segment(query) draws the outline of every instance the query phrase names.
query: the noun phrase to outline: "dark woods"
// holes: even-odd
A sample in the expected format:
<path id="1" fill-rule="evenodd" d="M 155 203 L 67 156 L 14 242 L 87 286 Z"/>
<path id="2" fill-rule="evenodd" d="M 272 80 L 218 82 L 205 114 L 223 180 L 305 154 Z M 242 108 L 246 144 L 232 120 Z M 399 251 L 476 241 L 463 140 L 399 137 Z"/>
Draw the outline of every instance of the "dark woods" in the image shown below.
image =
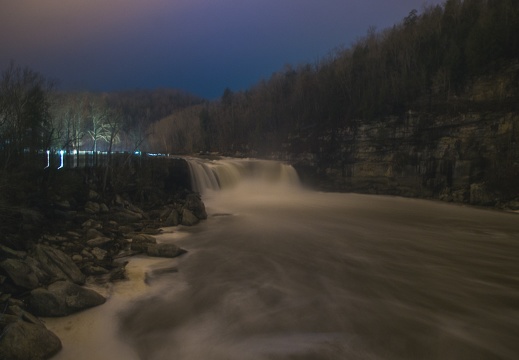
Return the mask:
<path id="1" fill-rule="evenodd" d="M 443 6 L 428 7 L 420 13 L 413 9 L 397 26 L 380 31 L 370 28 L 365 36 L 350 47 L 337 50 L 318 63 L 286 67 L 250 89 L 234 93 L 229 89 L 225 90 L 220 101 L 189 109 L 162 120 L 153 126 L 149 145 L 157 151 L 172 152 L 214 151 L 250 154 L 256 152 L 263 155 L 282 150 L 282 144 L 292 136 L 311 130 L 314 134 L 394 115 L 403 116 L 410 111 L 443 114 L 473 111 L 517 110 L 518 103 L 519 33 L 519 0 L 447 0 Z"/>
<path id="2" fill-rule="evenodd" d="M 404 117 L 411 113 L 443 115 L 475 111 L 484 112 L 517 110 L 519 91 L 519 0 L 448 0 L 441 6 L 427 7 L 420 12 L 413 10 L 399 23 L 380 32 L 371 27 L 365 36 L 348 48 L 338 49 L 316 64 L 290 65 L 247 90 L 235 92 L 227 88 L 218 101 L 205 101 L 177 90 L 133 91 L 105 94 L 51 92 L 52 86 L 38 73 L 12 65 L 2 73 L 0 80 L 0 166 L 7 170 L 45 150 L 73 152 L 88 151 L 142 150 L 179 154 L 205 152 L 267 156 L 284 151 L 291 138 L 306 136 L 317 138 L 322 134 L 381 120 L 389 116 Z"/>

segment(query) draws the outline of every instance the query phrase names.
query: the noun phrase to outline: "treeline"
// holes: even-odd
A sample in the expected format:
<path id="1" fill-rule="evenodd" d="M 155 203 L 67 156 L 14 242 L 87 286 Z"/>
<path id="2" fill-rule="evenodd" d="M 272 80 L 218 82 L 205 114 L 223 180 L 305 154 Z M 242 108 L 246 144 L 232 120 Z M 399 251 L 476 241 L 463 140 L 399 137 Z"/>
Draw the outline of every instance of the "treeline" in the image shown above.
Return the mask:
<path id="1" fill-rule="evenodd" d="M 109 152 L 117 150 L 131 151 L 140 150 L 146 141 L 150 125 L 165 116 L 181 109 L 193 106 L 201 102 L 200 98 L 178 90 L 162 89 L 151 91 L 141 90 L 101 94 L 97 93 L 61 93 L 56 91 L 52 83 L 40 74 L 28 68 L 23 68 L 12 63 L 0 75 L 0 170 L 9 170 L 38 158 L 40 154 L 48 150 L 54 152 L 63 150 L 69 153 L 79 153 L 79 151 L 105 151 Z"/>
<path id="2" fill-rule="evenodd" d="M 519 0 L 447 0 L 443 6 L 428 6 L 422 13 L 412 10 L 402 21 L 391 28 L 380 31 L 370 28 L 365 36 L 350 47 L 337 50 L 320 63 L 286 67 L 250 89 L 234 93 L 227 88 L 219 101 L 178 113 L 155 124 L 151 132 L 150 145 L 156 151 L 179 152 L 206 151 L 256 153 L 265 154 L 271 151 L 279 151 L 281 144 L 294 134 L 311 129 L 317 134 L 320 130 L 351 126 L 360 121 L 365 122 L 391 115 L 403 116 L 407 111 L 442 112 L 468 110 L 517 110 L 519 75 Z M 477 82 L 489 77 L 484 95 L 475 93 Z M 498 87 L 492 77 L 504 74 L 506 68 L 510 70 Z"/>

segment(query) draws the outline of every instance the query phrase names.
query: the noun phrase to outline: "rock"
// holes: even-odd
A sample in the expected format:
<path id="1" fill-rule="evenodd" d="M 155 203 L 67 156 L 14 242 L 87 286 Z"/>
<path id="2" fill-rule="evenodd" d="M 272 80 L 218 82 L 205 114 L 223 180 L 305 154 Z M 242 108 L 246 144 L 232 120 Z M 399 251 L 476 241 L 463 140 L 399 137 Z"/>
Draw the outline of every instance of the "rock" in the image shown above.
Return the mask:
<path id="1" fill-rule="evenodd" d="M 45 241 L 50 242 L 48 243 L 59 244 L 65 242 L 68 240 L 67 238 L 63 236 L 59 236 L 55 235 L 56 236 L 49 235 L 45 234 L 47 235 L 43 235 L 42 240 Z"/>
<path id="2" fill-rule="evenodd" d="M 177 210 L 173 209 L 169 214 L 163 224 L 165 226 L 175 226 L 179 225 L 180 221 L 180 216 Z"/>
<path id="3" fill-rule="evenodd" d="M 140 214 L 144 216 L 144 211 L 138 207 L 130 203 L 127 203 L 127 209 L 131 212 Z"/>
<path id="4" fill-rule="evenodd" d="M 51 279 L 69 280 L 78 284 L 84 284 L 85 280 L 85 275 L 81 273 L 81 272 L 77 266 L 70 257 L 61 251 L 45 245 L 36 245 L 31 253 L 34 258 L 41 266 L 42 271 L 48 274 Z"/>
<path id="5" fill-rule="evenodd" d="M 30 323 L 38 325 L 42 324 L 42 323 L 38 318 L 31 314 L 23 310 L 19 304 L 15 304 L 17 305 L 12 305 L 8 307 L 7 312 L 9 314 L 17 316 L 18 318 Z M 24 306 L 23 303 L 22 301 L 22 306 Z"/>
<path id="6" fill-rule="evenodd" d="M 151 244 L 156 244 L 156 240 L 153 236 L 144 234 L 133 234 L 132 239 L 131 245 L 130 247 L 132 251 L 142 252 L 146 252 L 147 251 L 147 247 Z"/>
<path id="7" fill-rule="evenodd" d="M 81 256 L 85 257 L 83 258 L 92 259 L 93 257 L 93 256 L 88 250 L 84 249 L 81 252 Z"/>
<path id="8" fill-rule="evenodd" d="M 66 316 L 85 309 L 103 304 L 106 300 L 103 296 L 93 290 L 87 289 L 67 281 L 57 281 L 49 286 L 48 289 L 40 288 L 32 290 L 29 297 L 29 308 L 35 315 L 51 317 Z"/>
<path id="9" fill-rule="evenodd" d="M 187 251 L 173 244 L 168 244 L 162 243 L 160 244 L 152 244 L 148 245 L 147 250 L 147 255 L 155 257 L 162 257 L 171 258 L 176 257 L 185 253 Z"/>
<path id="10" fill-rule="evenodd" d="M 85 228 L 101 229 L 102 227 L 102 225 L 98 222 L 92 219 L 89 219 L 84 222 L 83 221 L 82 227 Z"/>
<path id="11" fill-rule="evenodd" d="M 85 236 L 87 240 L 93 239 L 95 238 L 105 236 L 101 232 L 94 228 L 89 228 L 86 232 Z"/>
<path id="12" fill-rule="evenodd" d="M 100 266 L 88 266 L 83 269 L 83 270 L 86 274 L 96 276 L 104 275 L 109 273 L 110 272 L 106 269 Z"/>
<path id="13" fill-rule="evenodd" d="M 87 245 L 90 247 L 94 248 L 95 247 L 107 247 L 113 244 L 115 240 L 111 238 L 103 237 L 98 237 L 87 241 Z"/>
<path id="14" fill-rule="evenodd" d="M 67 200 L 60 200 L 62 201 L 57 201 L 53 204 L 57 207 L 62 210 L 70 210 L 71 208 L 70 202 Z"/>
<path id="15" fill-rule="evenodd" d="M 186 208 L 184 208 L 182 214 L 182 220 L 181 224 L 187 226 L 192 226 L 197 224 L 198 222 L 199 224 L 199 218 L 194 215 L 191 211 Z"/>
<path id="16" fill-rule="evenodd" d="M 0 268 L 4 270 L 15 285 L 23 288 L 31 290 L 36 288 L 40 286 L 40 283 L 38 277 L 31 267 L 26 262 L 14 259 L 6 259 L 0 263 Z"/>
<path id="17" fill-rule="evenodd" d="M 92 250 L 91 252 L 95 259 L 99 260 L 97 261 L 102 261 L 106 259 L 108 255 L 108 253 L 107 251 L 97 247 L 93 249 Z"/>
<path id="18" fill-rule="evenodd" d="M 109 209 L 107 205 L 103 203 L 101 203 L 100 206 L 100 212 L 103 213 L 109 213 L 110 210 Z"/>
<path id="19" fill-rule="evenodd" d="M 83 257 L 81 255 L 77 254 L 76 254 L 72 256 L 72 260 L 77 263 L 77 262 L 81 262 L 83 261 Z"/>
<path id="20" fill-rule="evenodd" d="M 120 211 L 113 214 L 113 219 L 116 221 L 120 223 L 130 223 L 142 220 L 143 216 L 141 213 L 137 213 L 130 210 L 125 209 L 125 210 Z"/>
<path id="21" fill-rule="evenodd" d="M 67 231 L 67 233 L 66 233 L 69 237 L 77 239 L 81 237 L 82 236 L 78 233 L 74 231 Z"/>
<path id="22" fill-rule="evenodd" d="M 485 183 L 479 183 L 475 184 L 470 184 L 470 203 L 474 205 L 495 205 L 495 200 L 491 193 L 488 191 Z"/>
<path id="23" fill-rule="evenodd" d="M 88 201 L 85 205 L 84 209 L 86 213 L 91 214 L 98 214 L 100 211 L 100 205 L 97 203 L 92 201 Z"/>
<path id="24" fill-rule="evenodd" d="M 89 200 L 96 200 L 100 199 L 100 195 L 95 191 L 91 189 L 90 188 L 88 196 Z"/>
<path id="25" fill-rule="evenodd" d="M 519 200 L 513 200 L 515 201 L 511 201 L 506 204 L 506 207 L 511 210 L 519 210 Z"/>
<path id="26" fill-rule="evenodd" d="M 114 203 L 118 206 L 124 206 L 124 200 L 118 193 L 115 197 Z"/>
<path id="27" fill-rule="evenodd" d="M 19 259 L 26 258 L 24 257 L 28 254 L 24 253 L 26 252 L 14 250 L 8 247 L 4 246 L 0 244 L 0 258 L 12 258 Z"/>
<path id="28" fill-rule="evenodd" d="M 41 360 L 48 359 L 60 351 L 62 347 L 61 340 L 53 333 L 46 329 L 44 325 L 25 322 L 16 316 L 4 315 L 0 318 L 0 332 L 2 335 L 0 338 L 0 359 L 21 360 Z"/>
<path id="29" fill-rule="evenodd" d="M 198 219 L 207 219 L 207 214 L 205 208 L 205 206 L 201 199 L 200 195 L 196 194 L 191 194 L 187 195 L 186 200 L 184 207 L 191 211 Z"/>

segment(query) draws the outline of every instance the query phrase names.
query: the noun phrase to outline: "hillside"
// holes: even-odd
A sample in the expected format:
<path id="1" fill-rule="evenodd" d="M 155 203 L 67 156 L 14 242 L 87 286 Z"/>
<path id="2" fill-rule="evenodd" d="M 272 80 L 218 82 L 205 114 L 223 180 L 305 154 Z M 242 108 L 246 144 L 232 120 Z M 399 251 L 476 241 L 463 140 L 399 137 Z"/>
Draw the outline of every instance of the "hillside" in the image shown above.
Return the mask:
<path id="1" fill-rule="evenodd" d="M 519 0 L 477 1 L 448 0 L 443 6 L 428 7 L 420 13 L 413 9 L 400 23 L 381 31 L 370 28 L 364 37 L 348 48 L 336 50 L 326 59 L 316 64 L 290 65 L 246 91 L 234 93 L 227 88 L 219 101 L 200 106 L 159 122 L 161 139 L 184 139 L 172 143 L 168 151 L 184 152 L 207 151 L 235 155 L 271 157 L 295 161 L 315 186 L 333 190 L 349 190 L 440 197 L 450 200 L 492 204 L 518 197 L 519 191 L 513 180 L 518 173 L 519 47 Z M 160 151 L 164 142 L 151 138 L 155 150 Z M 476 187 L 485 193 L 486 199 L 476 200 Z M 190 123 L 190 128 L 180 124 Z"/>

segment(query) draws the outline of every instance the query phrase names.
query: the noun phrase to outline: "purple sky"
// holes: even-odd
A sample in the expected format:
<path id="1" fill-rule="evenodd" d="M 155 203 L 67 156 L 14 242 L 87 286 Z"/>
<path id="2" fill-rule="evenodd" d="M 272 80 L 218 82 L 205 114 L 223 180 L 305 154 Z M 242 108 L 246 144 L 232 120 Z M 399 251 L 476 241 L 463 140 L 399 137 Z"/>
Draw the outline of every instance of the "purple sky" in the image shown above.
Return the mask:
<path id="1" fill-rule="evenodd" d="M 12 59 L 17 65 L 28 66 L 49 78 L 57 79 L 62 89 L 104 91 L 128 89 L 152 89 L 158 87 L 179 88 L 210 99 L 219 97 L 227 86 L 236 91 L 247 88 L 288 64 L 314 63 L 339 46 L 348 47 L 374 25 L 378 31 L 400 21 L 413 9 L 422 10 L 425 4 L 442 4 L 443 0 L 116 0 L 2 0 L 0 7 L 0 69 L 4 70 Z"/>

